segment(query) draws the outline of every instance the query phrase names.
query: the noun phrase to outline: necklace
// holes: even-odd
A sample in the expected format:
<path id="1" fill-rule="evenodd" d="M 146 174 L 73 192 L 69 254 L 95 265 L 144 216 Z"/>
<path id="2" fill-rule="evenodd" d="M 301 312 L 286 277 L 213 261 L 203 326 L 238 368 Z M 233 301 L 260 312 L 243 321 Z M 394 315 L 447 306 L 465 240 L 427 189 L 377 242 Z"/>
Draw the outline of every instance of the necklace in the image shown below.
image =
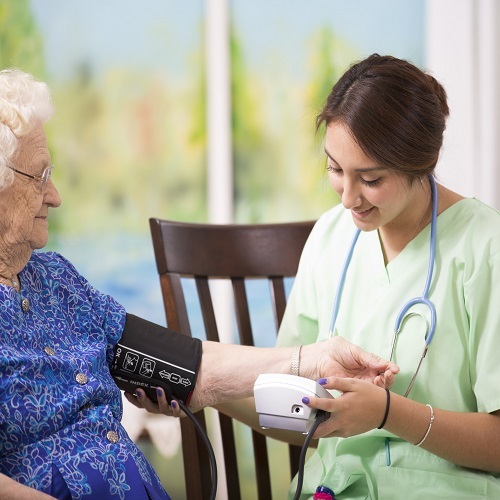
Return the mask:
<path id="1" fill-rule="evenodd" d="M 0 275 L 0 279 L 1 278 L 7 281 L 10 281 L 14 289 L 17 290 L 19 289 L 19 282 L 16 276 L 17 275 L 12 274 L 11 277 L 7 277 L 3 275 Z"/>

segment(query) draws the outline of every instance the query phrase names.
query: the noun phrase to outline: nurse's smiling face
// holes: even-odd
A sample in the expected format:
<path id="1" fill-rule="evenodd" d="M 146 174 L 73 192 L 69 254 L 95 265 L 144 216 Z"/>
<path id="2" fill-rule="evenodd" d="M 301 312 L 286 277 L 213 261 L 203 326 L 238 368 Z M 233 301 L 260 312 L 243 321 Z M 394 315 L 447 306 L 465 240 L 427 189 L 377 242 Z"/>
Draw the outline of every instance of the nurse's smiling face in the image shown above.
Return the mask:
<path id="1" fill-rule="evenodd" d="M 358 228 L 364 231 L 370 231 L 375 229 L 402 230 L 405 234 L 409 227 L 414 227 L 422 210 L 422 202 L 428 200 L 422 200 L 423 191 L 420 182 L 410 183 L 408 179 L 401 174 L 385 168 L 367 157 L 350 132 L 342 123 L 335 122 L 329 124 L 326 129 L 325 151 L 327 155 L 327 166 L 330 183 L 341 199 L 343 206 L 351 212 L 354 222 Z"/>

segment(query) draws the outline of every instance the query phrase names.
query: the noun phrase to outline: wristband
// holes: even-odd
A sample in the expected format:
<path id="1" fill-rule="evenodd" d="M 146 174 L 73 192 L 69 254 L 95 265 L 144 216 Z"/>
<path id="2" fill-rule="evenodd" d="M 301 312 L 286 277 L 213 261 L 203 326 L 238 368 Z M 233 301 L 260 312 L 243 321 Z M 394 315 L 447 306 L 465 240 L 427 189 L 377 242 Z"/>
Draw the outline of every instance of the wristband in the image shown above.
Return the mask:
<path id="1" fill-rule="evenodd" d="M 387 396 L 385 413 L 382 421 L 379 427 L 376 428 L 378 429 L 382 429 L 386 423 L 388 417 L 390 406 L 390 392 L 388 388 L 385 388 L 385 389 Z"/>

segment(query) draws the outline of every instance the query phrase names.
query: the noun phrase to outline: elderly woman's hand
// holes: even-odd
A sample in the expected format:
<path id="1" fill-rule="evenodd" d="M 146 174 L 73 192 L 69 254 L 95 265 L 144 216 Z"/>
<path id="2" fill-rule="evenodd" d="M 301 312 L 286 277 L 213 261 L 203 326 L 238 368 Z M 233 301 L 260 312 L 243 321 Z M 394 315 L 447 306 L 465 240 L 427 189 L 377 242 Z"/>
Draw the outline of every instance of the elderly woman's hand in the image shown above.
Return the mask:
<path id="1" fill-rule="evenodd" d="M 354 378 L 368 381 L 380 387 L 390 387 L 394 384 L 395 375 L 399 372 L 399 368 L 395 363 L 387 361 L 374 354 L 367 352 L 358 346 L 353 344 L 341 337 L 333 337 L 331 339 L 302 347 L 300 370 L 300 375 L 309 378 L 315 379 L 324 378 L 332 376 L 346 378 Z"/>
<path id="2" fill-rule="evenodd" d="M 157 387 L 157 394 L 158 402 L 156 403 L 151 400 L 142 389 L 137 389 L 135 395 L 130 393 L 125 393 L 126 399 L 132 404 L 138 408 L 146 409 L 149 413 L 163 414 L 168 416 L 179 417 L 184 416 L 184 414 L 180 408 L 179 404 L 174 398 L 169 405 L 165 396 L 163 389 Z"/>

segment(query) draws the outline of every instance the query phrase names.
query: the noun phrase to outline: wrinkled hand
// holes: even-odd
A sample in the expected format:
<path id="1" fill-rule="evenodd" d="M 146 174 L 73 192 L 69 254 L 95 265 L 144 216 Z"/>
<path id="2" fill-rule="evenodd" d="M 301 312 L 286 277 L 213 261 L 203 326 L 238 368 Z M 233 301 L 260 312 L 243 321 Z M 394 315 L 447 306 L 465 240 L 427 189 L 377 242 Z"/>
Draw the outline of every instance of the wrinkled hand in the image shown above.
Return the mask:
<path id="1" fill-rule="evenodd" d="M 328 377 L 323 385 L 327 389 L 340 391 L 342 395 L 334 399 L 318 398 L 309 397 L 309 403 L 302 401 L 310 407 L 323 410 L 331 413 L 330 418 L 319 426 L 314 435 L 315 438 L 330 437 L 348 437 L 366 432 L 378 427 L 384 418 L 387 399 L 385 390 L 367 381 L 347 378 Z"/>
<path id="2" fill-rule="evenodd" d="M 315 379 L 332 376 L 347 378 L 354 378 L 368 381 L 380 387 L 391 387 L 395 379 L 395 375 L 399 372 L 399 368 L 395 363 L 387 361 L 374 354 L 367 352 L 358 346 L 341 337 L 334 337 L 328 340 L 302 347 L 301 370 L 301 375 Z"/>
<path id="3" fill-rule="evenodd" d="M 173 399 L 170 405 L 167 401 L 163 389 L 159 388 L 157 390 L 158 403 L 156 403 L 149 399 L 145 392 L 141 389 L 137 389 L 135 395 L 130 393 L 125 393 L 126 399 L 132 404 L 138 408 L 147 410 L 149 413 L 162 414 L 169 416 L 179 417 L 184 416 L 177 401 Z"/>

